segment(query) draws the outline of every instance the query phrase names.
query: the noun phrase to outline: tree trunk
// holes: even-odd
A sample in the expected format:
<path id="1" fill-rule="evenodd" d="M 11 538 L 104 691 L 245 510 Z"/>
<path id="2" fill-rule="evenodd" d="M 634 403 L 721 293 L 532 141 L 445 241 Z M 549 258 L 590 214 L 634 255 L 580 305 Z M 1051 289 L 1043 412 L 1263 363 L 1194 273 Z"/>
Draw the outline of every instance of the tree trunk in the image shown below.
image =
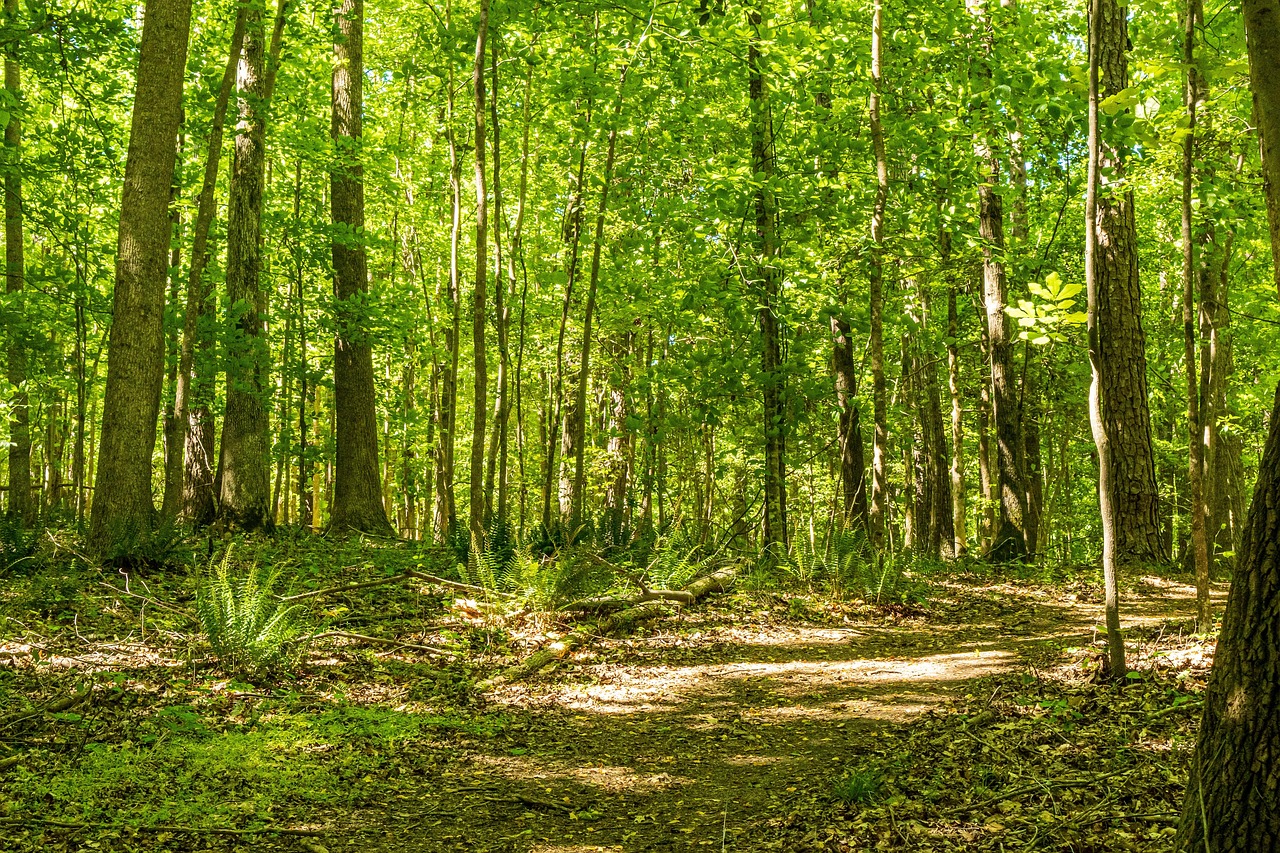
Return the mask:
<path id="1" fill-rule="evenodd" d="M 958 334 L 958 319 L 955 283 L 951 282 L 948 287 L 948 385 L 951 403 L 951 460 L 949 471 L 951 482 L 954 552 L 956 558 L 967 556 L 964 456 L 963 449 L 963 407 L 960 389 Z"/>
<path id="2" fill-rule="evenodd" d="M 216 183 L 222 154 L 223 127 L 231 90 L 234 84 L 244 33 L 245 12 L 242 6 L 236 14 L 228 59 L 217 98 L 208 138 L 208 150 L 193 229 L 192 248 L 175 389 L 173 443 L 183 447 L 182 472 L 174 472 L 167 466 L 162 516 L 168 520 L 176 519 L 182 509 L 193 524 L 202 525 L 211 520 L 213 512 L 212 473 L 209 456 L 205 454 L 202 434 L 192 447 L 191 437 L 199 430 L 192 414 L 203 405 L 207 417 L 207 388 L 200 402 L 192 406 L 196 393 L 195 356 L 201 321 L 208 313 L 210 292 L 203 275 L 208 258 L 208 234 L 215 212 Z"/>
<path id="3" fill-rule="evenodd" d="M 460 356 L 461 312 L 460 272 L 458 259 L 461 225 L 461 166 L 454 129 L 454 79 L 451 65 L 447 87 L 446 134 L 449 146 L 451 210 L 449 286 L 447 299 L 450 309 L 450 323 L 445 332 L 448 359 L 442 372 L 438 421 L 440 434 L 436 457 L 436 501 L 434 520 L 437 541 L 446 542 L 451 540 L 455 532 L 457 520 L 454 480 L 458 372 Z M 447 14 L 446 21 L 451 26 L 451 19 Z"/>
<path id="4" fill-rule="evenodd" d="M 1163 550 L 1158 519 L 1158 491 L 1155 477 L 1146 372 L 1145 336 L 1142 324 L 1137 258 L 1134 195 L 1131 189 L 1115 192 L 1124 176 L 1125 147 L 1100 139 L 1100 168 L 1110 176 L 1098 195 L 1097 243 L 1098 327 L 1102 413 L 1110 447 L 1116 522 L 1116 555 L 1120 564 L 1158 563 L 1168 559 Z M 1117 0 L 1098 0 L 1100 98 L 1116 95 L 1128 85 L 1126 8 Z"/>
<path id="5" fill-rule="evenodd" d="M 90 545 L 101 552 L 151 530 L 154 511 L 151 492 L 151 470 L 163 374 L 163 315 L 170 230 L 167 206 L 174 167 L 191 16 L 190 0 L 149 0 L 146 6 L 120 216 L 112 326 L 108 348 L 108 375 L 103 407 L 101 441 L 91 518 Z"/>
<path id="6" fill-rule="evenodd" d="M 337 152 L 331 174 L 331 209 L 335 235 L 332 245 L 335 303 L 334 402 L 336 413 L 336 454 L 334 495 L 329 525 L 334 532 L 356 531 L 381 535 L 393 535 L 382 500 L 380 487 L 376 405 L 371 344 L 368 335 L 368 274 L 364 238 L 364 196 L 362 159 L 363 59 L 364 0 L 342 0 L 336 12 L 337 23 L 332 80 L 331 135 Z"/>
<path id="7" fill-rule="evenodd" d="M 251 5 L 246 10 L 244 43 L 237 76 L 239 115 L 229 193 L 227 234 L 228 246 L 226 278 L 232 325 L 227 347 L 226 396 L 219 464 L 221 516 L 229 526 L 249 531 L 272 528 L 269 500 L 270 452 L 268 393 L 269 352 L 264 321 L 268 297 L 261 280 L 261 221 L 264 174 L 265 122 L 264 29 L 261 10 Z"/>
<path id="8" fill-rule="evenodd" d="M 619 119 L 623 103 L 623 96 L 630 62 L 622 67 L 608 139 L 600 199 L 596 216 L 592 258 L 584 316 L 578 381 L 576 389 L 577 396 L 575 407 L 579 415 L 575 422 L 573 486 L 570 502 L 570 526 L 576 528 L 583 517 L 583 503 L 585 491 L 585 416 L 594 315 L 597 296 L 607 208 L 615 161 Z"/>
<path id="9" fill-rule="evenodd" d="M 6 166 L 4 181 L 6 272 L 6 292 L 22 322 L 12 324 L 7 333 L 7 378 L 13 390 L 10 401 L 8 456 L 9 496 L 7 515 L 27 525 L 35 521 L 35 508 L 32 498 L 30 465 L 31 443 L 26 383 L 27 351 L 25 336 L 30 332 L 26 327 L 27 315 L 21 303 L 25 272 L 22 201 L 21 128 L 20 110 L 16 106 L 21 103 L 21 77 L 18 53 L 21 41 L 15 38 L 5 50 L 4 69 L 5 87 L 11 107 L 4 135 Z M 18 13 L 18 0 L 4 0 L 5 18 L 11 21 Z"/>
<path id="10" fill-rule="evenodd" d="M 884 136 L 880 115 L 880 103 L 883 75 L 883 6 L 881 0 L 873 0 L 873 12 L 871 42 L 871 68 L 872 84 L 869 99 L 868 115 L 877 177 L 875 199 L 872 213 L 869 288 L 870 337 L 869 344 L 872 379 L 873 413 L 872 485 L 869 512 L 869 527 L 872 546 L 879 552 L 885 544 L 887 501 L 887 395 L 884 372 L 883 329 L 883 264 L 884 226 L 888 189 L 888 168 Z"/>
<path id="11" fill-rule="evenodd" d="M 489 0 L 480 0 L 480 17 L 477 34 L 473 73 L 475 134 L 475 186 L 477 202 L 475 278 L 472 309 L 474 382 L 473 387 L 473 424 L 470 467 L 469 528 L 472 552 L 477 554 L 485 539 L 484 518 L 484 459 L 487 407 L 487 366 L 485 340 L 485 308 L 487 263 L 488 207 L 486 183 L 486 157 L 485 64 L 489 11 Z"/>
<path id="12" fill-rule="evenodd" d="M 1181 233 L 1183 246 L 1182 295 L 1183 344 L 1187 395 L 1191 537 L 1197 592 L 1197 618 L 1200 632 L 1212 630 L 1209 552 L 1205 526 L 1207 513 L 1204 488 L 1204 431 L 1199 404 L 1199 386 L 1196 374 L 1196 315 L 1195 311 L 1196 247 L 1193 231 L 1193 209 L 1192 204 L 1197 110 L 1202 97 L 1201 81 L 1195 66 L 1195 34 L 1200 21 L 1200 4 L 1195 0 L 1188 0 L 1184 13 L 1184 62 L 1186 67 L 1185 100 L 1188 122 L 1183 144 L 1181 216 Z"/>
<path id="13" fill-rule="evenodd" d="M 868 510 L 865 483 L 865 464 L 857 395 L 857 369 L 853 355 L 853 339 L 849 322 L 833 314 L 830 322 L 833 341 L 833 370 L 839 415 L 837 429 L 837 438 L 839 458 L 839 475 L 843 524 L 845 528 L 867 530 Z"/>
<path id="14" fill-rule="evenodd" d="M 1098 487 L 1100 515 L 1103 536 L 1102 559 L 1105 593 L 1105 618 L 1108 643 L 1110 674 L 1113 679 L 1123 679 L 1126 674 L 1125 654 L 1119 619 L 1117 540 L 1118 515 L 1114 498 L 1113 452 L 1105 417 L 1108 407 L 1108 388 L 1102 379 L 1107 366 L 1101 343 L 1100 315 L 1102 311 L 1100 256 L 1107 250 L 1109 235 L 1100 225 L 1098 196 L 1101 160 L 1099 122 L 1101 44 L 1106 38 L 1104 23 L 1113 25 L 1117 14 L 1123 27 L 1123 14 L 1113 0 L 1091 0 L 1089 13 L 1088 56 L 1088 171 L 1085 218 L 1086 243 L 1085 252 L 1088 344 L 1092 378 L 1089 397 L 1090 424 L 1099 463 Z"/>

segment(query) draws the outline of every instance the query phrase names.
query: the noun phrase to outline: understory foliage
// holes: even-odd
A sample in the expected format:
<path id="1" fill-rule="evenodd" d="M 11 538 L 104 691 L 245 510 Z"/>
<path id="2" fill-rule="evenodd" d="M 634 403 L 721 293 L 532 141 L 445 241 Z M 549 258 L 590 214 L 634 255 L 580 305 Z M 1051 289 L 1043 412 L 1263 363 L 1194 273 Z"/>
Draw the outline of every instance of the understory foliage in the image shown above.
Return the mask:
<path id="1" fill-rule="evenodd" d="M 195 611 L 206 638 L 221 667 L 232 674 L 263 674 L 288 661 L 300 653 L 305 628 L 301 618 L 302 606 L 283 603 L 277 594 L 281 578 L 279 568 L 265 568 L 257 564 L 240 571 L 232 559 L 234 549 L 229 547 L 215 566 L 212 562 L 200 583 L 195 598 Z"/>

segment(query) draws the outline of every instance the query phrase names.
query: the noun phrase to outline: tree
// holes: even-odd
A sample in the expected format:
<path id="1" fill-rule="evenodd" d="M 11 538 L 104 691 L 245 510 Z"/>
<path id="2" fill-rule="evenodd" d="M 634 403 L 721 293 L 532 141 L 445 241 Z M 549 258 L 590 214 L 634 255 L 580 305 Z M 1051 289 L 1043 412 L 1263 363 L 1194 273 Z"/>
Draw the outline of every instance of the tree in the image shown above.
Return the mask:
<path id="1" fill-rule="evenodd" d="M 20 41 L 14 38 L 6 48 L 4 63 L 4 84 L 11 106 L 4 136 L 6 156 L 4 183 L 6 291 L 19 307 L 25 278 L 21 162 L 21 118 L 18 106 L 21 102 L 21 69 L 18 56 Z M 35 518 L 35 506 L 32 498 L 30 460 L 31 449 L 29 399 L 25 386 L 27 369 L 26 329 L 22 323 L 14 322 L 9 326 L 7 346 L 7 376 L 13 392 L 10 403 L 8 462 L 9 470 L 9 494 L 8 515 L 29 524 Z M 5 23 L 12 26 L 18 11 L 17 0 L 4 0 Z"/>
<path id="2" fill-rule="evenodd" d="M 391 535 L 380 487 L 372 346 L 368 336 L 368 274 L 365 249 L 363 166 L 361 160 L 363 96 L 363 0 L 343 0 L 336 11 L 331 128 L 336 162 L 331 173 L 331 204 L 335 238 L 332 244 L 336 322 L 334 357 L 334 401 L 336 412 L 336 451 L 334 495 L 329 529 Z"/>
<path id="3" fill-rule="evenodd" d="M 1175 848 L 1190 853 L 1238 853 L 1276 849 L 1280 844 L 1280 811 L 1274 807 L 1280 795 L 1280 632 L 1280 462 L 1280 386 L 1271 411 L 1269 433 L 1258 467 L 1258 479 L 1245 527 L 1238 565 L 1223 617 Z M 1246 0 L 1243 4 L 1255 114 L 1260 142 L 1264 191 L 1270 231 L 1274 282 L 1280 292 L 1280 3 L 1275 0 Z"/>
<path id="4" fill-rule="evenodd" d="M 91 518 L 90 543 L 101 551 L 129 537 L 144 535 L 152 530 L 151 456 L 154 449 L 164 364 L 163 318 L 170 237 L 168 203 L 176 156 L 175 142 L 181 116 L 181 100 L 191 16 L 190 0 L 148 0 L 146 5 L 120 217 L 111 331 L 108 346 L 107 385 L 103 404 L 101 438 Z"/>
<path id="5" fill-rule="evenodd" d="M 1097 321 L 1101 413 L 1111 455 L 1112 495 L 1115 511 L 1116 560 L 1121 564 L 1152 563 L 1166 561 L 1157 518 L 1158 498 L 1153 457 L 1147 378 L 1146 341 L 1142 322 L 1135 215 L 1134 190 L 1125 180 L 1127 146 L 1122 122 L 1116 119 L 1128 113 L 1122 110 L 1109 119 L 1099 137 L 1100 177 L 1096 228 Z M 1097 0 L 1100 99 L 1116 98 L 1129 84 L 1127 7 L 1116 0 Z"/>
<path id="6" fill-rule="evenodd" d="M 245 31 L 237 81 L 239 115 L 229 190 L 227 236 L 227 297 L 230 309 L 226 372 L 226 398 L 219 463 L 220 516 L 231 526 L 249 531 L 274 527 L 270 509 L 269 414 L 267 409 L 269 353 L 264 327 L 267 297 L 262 281 L 262 241 L 261 228 L 266 126 L 265 32 L 261 0 L 256 0 L 246 8 Z"/>
<path id="7" fill-rule="evenodd" d="M 1119 618 L 1117 537 L 1119 521 L 1115 497 L 1114 450 L 1106 419 L 1110 387 L 1104 380 L 1108 365 L 1102 343 L 1101 317 L 1105 309 L 1101 294 L 1105 274 L 1100 268 L 1112 236 L 1100 210 L 1099 192 L 1103 160 L 1099 118 L 1101 66 L 1106 44 L 1116 38 L 1116 17 L 1123 28 L 1123 10 L 1112 0 L 1090 0 L 1088 38 L 1088 168 L 1085 212 L 1085 273 L 1087 293 L 1088 348 L 1092 379 L 1089 392 L 1089 419 L 1098 459 L 1098 491 L 1103 539 L 1102 553 L 1105 593 L 1105 616 L 1111 677 L 1119 679 L 1126 675 L 1125 653 Z M 1110 50 L 1112 60 L 1116 46 L 1112 42 Z"/>

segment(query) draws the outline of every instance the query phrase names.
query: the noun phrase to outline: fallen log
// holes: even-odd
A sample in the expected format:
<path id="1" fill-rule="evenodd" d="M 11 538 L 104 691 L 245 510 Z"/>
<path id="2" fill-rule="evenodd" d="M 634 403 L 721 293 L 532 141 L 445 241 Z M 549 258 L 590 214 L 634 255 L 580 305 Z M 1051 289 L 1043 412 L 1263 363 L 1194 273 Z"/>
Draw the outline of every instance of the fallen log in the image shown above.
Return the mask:
<path id="1" fill-rule="evenodd" d="M 595 637 L 605 635 L 663 615 L 667 612 L 666 599 L 643 601 L 643 595 L 637 599 L 632 599 L 630 605 L 607 616 L 597 623 L 580 627 L 564 637 L 540 648 L 523 661 L 476 685 L 477 690 L 486 691 L 503 684 L 516 682 L 531 676 L 568 655 Z M 693 582 L 680 591 L 682 603 L 692 604 L 708 594 L 727 591 L 733 582 L 737 567 L 726 567 Z"/>
<path id="2" fill-rule="evenodd" d="M 81 704 L 90 698 L 92 694 L 92 688 L 88 687 L 77 693 L 71 694 L 52 701 L 31 710 L 14 712 L 0 718 L 0 729 L 6 728 L 17 723 L 46 714 L 65 712 Z"/>

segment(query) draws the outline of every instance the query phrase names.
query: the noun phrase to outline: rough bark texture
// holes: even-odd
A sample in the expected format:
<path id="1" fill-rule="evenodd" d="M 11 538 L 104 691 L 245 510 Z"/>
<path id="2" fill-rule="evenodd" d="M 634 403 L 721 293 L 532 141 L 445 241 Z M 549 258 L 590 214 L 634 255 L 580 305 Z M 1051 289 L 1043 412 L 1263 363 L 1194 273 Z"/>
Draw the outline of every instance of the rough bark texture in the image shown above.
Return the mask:
<path id="1" fill-rule="evenodd" d="M 846 528 L 866 530 L 868 523 L 868 509 L 865 482 L 865 464 L 857 395 L 857 369 L 853 354 L 853 336 L 848 322 L 833 315 L 831 319 L 831 331 L 833 339 L 833 367 L 837 404 L 839 410 L 837 432 L 842 516 Z"/>
<path id="2" fill-rule="evenodd" d="M 268 299 L 261 281 L 261 218 L 264 177 L 265 120 L 264 29 L 260 8 L 247 7 L 244 43 L 237 76 L 239 114 L 228 202 L 227 291 L 231 309 L 226 378 L 226 400 L 219 465 L 221 515 L 227 524 L 245 530 L 273 527 L 270 502 L 270 463 L 269 414 L 267 396 L 269 356 L 264 322 Z"/>
<path id="3" fill-rule="evenodd" d="M 1019 424 L 1019 406 L 1012 365 L 1012 339 L 1009 319 L 1004 310 L 1007 303 L 1007 286 L 1002 258 L 1004 247 L 1002 201 L 994 186 L 998 178 L 995 158 L 989 161 L 989 173 L 979 188 L 979 228 L 983 243 L 983 292 L 989 345 L 992 415 L 995 429 L 999 504 L 997 524 L 988 558 L 999 563 L 1023 559 L 1028 553 L 1026 538 L 1026 484 L 1021 470 L 1022 440 Z"/>
<path id="4" fill-rule="evenodd" d="M 336 16 L 338 24 L 334 47 L 331 130 L 337 160 L 331 173 L 331 209 L 335 233 L 332 249 L 337 334 L 335 339 L 334 382 L 337 432 L 334 495 L 329 528 L 337 532 L 356 531 L 391 536 L 380 487 L 372 350 L 367 331 L 368 270 L 364 243 L 364 196 L 362 159 L 363 0 L 342 0 Z"/>
<path id="5" fill-rule="evenodd" d="M 1250 853 L 1280 849 L 1280 725 L 1280 391 L 1278 387 L 1270 421 L 1269 435 L 1259 466 L 1259 477 L 1246 524 L 1238 570 L 1227 602 L 1186 795 L 1176 849 L 1198 853 Z"/>
<path id="6" fill-rule="evenodd" d="M 967 555 L 964 458 L 963 446 L 963 407 L 960 387 L 958 337 L 958 319 L 955 285 L 948 286 L 948 382 L 951 404 L 951 461 L 949 471 L 951 481 L 954 542 L 954 553 L 957 559 Z"/>
<path id="7" fill-rule="evenodd" d="M 1255 114 L 1260 142 L 1265 199 L 1267 207 L 1277 291 L 1280 292 L 1280 3 L 1275 0 L 1244 0 L 1243 4 Z"/>
<path id="8" fill-rule="evenodd" d="M 30 456 L 31 444 L 26 376 L 25 322 L 10 326 L 7 336 L 7 378 L 13 390 L 10 400 L 8 463 L 9 487 L 8 515 L 29 524 L 35 520 L 35 508 L 31 488 Z M 23 289 L 25 273 L 21 173 L 21 134 L 20 111 L 11 108 L 4 135 L 5 155 L 4 200 L 5 229 L 6 289 L 15 308 L 21 311 L 20 293 Z M 18 51 L 19 41 L 15 38 L 6 50 L 4 64 L 4 84 L 12 104 L 21 103 L 21 81 Z M 18 10 L 17 0 L 4 0 L 5 19 L 14 17 Z"/>
<path id="9" fill-rule="evenodd" d="M 1100 168 L 1104 176 L 1098 197 L 1097 232 L 1098 333 L 1100 349 L 1103 419 L 1111 448 L 1113 497 L 1116 514 L 1117 558 L 1121 564 L 1159 562 L 1165 559 L 1158 520 L 1158 494 L 1154 467 L 1146 369 L 1145 338 L 1142 324 L 1136 238 L 1134 198 L 1132 190 L 1117 191 L 1124 174 L 1124 149 L 1104 137 L 1099 144 Z M 1128 85 L 1126 8 L 1117 0 L 1099 0 L 1099 86 L 1102 100 L 1119 92 Z"/>
<path id="10" fill-rule="evenodd" d="M 191 16 L 190 0 L 150 0 L 146 6 L 120 216 L 112 325 L 108 346 L 108 368 L 90 533 L 90 546 L 102 551 L 130 536 L 145 534 L 152 526 L 151 468 L 163 375 L 163 318 L 170 232 L 168 204 L 174 165 Z"/>
<path id="11" fill-rule="evenodd" d="M 1113 453 L 1106 420 L 1108 387 L 1103 378 L 1106 367 L 1101 339 L 1101 283 L 1100 262 L 1107 251 L 1108 234 L 1100 225 L 1099 187 L 1101 176 L 1102 157 L 1099 124 L 1100 83 L 1102 43 L 1115 35 L 1106 31 L 1124 23 L 1123 13 L 1109 0 L 1093 0 L 1089 8 L 1088 167 L 1085 213 L 1085 273 L 1087 293 L 1087 327 L 1091 380 L 1089 396 L 1089 420 L 1099 464 L 1098 485 L 1100 520 L 1103 534 L 1102 561 L 1110 674 L 1113 678 L 1122 679 L 1126 671 L 1125 650 L 1119 622 L 1117 531 Z"/>

